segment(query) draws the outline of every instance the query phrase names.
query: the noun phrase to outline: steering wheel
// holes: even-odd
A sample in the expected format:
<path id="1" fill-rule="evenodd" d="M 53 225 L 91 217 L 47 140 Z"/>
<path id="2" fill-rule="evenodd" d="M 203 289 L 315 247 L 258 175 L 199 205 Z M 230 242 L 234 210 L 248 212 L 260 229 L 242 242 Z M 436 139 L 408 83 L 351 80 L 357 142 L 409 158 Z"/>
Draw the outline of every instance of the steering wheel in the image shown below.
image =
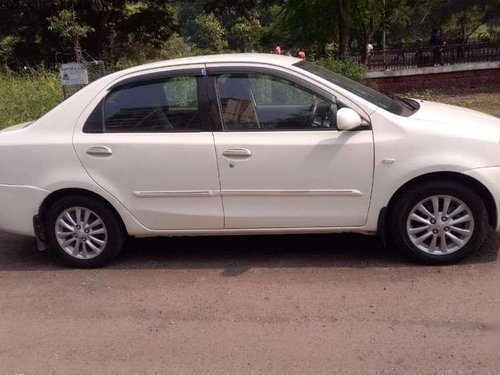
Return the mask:
<path id="1" fill-rule="evenodd" d="M 305 123 L 305 127 L 309 126 L 313 126 L 317 111 L 318 107 L 318 101 L 316 97 L 314 99 L 314 103 L 311 105 L 310 114 L 308 118 Z"/>

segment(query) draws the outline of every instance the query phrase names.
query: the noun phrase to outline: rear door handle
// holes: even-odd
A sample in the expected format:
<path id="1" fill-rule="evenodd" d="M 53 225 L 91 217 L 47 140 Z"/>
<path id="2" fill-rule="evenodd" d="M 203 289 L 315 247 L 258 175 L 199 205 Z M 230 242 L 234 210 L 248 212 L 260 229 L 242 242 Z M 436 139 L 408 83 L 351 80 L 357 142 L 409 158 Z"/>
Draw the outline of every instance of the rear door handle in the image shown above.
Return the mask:
<path id="1" fill-rule="evenodd" d="M 94 146 L 96 147 L 92 147 L 87 150 L 87 154 L 93 156 L 110 156 L 114 153 L 112 151 L 109 147 L 99 146 Z"/>
<path id="2" fill-rule="evenodd" d="M 252 154 L 250 150 L 243 148 L 232 148 L 225 150 L 223 153 L 224 156 L 230 158 L 247 158 L 252 156 Z"/>

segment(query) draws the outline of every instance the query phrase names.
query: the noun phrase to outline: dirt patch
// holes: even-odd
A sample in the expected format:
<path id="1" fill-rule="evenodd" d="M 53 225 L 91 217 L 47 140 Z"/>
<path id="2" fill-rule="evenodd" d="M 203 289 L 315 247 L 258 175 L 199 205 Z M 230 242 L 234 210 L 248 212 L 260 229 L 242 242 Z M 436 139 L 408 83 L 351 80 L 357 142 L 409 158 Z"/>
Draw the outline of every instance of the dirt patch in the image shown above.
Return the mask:
<path id="1" fill-rule="evenodd" d="M 455 105 L 472 109 L 491 114 L 500 118 L 500 88 L 494 87 L 482 87 L 484 88 L 462 89 L 428 90 L 418 91 L 412 91 L 404 94 L 405 96 L 445 103 Z"/>

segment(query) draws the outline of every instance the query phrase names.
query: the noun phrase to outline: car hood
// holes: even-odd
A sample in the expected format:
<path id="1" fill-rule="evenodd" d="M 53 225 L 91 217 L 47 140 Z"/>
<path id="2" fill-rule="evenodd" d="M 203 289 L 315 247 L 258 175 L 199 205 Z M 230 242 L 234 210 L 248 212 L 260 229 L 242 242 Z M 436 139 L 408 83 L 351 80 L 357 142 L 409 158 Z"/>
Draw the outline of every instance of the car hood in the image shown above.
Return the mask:
<path id="1" fill-rule="evenodd" d="M 403 120 L 407 126 L 404 126 L 404 138 L 409 140 L 407 148 L 418 147 L 420 154 L 431 159 L 424 162 L 430 165 L 439 161 L 439 168 L 445 170 L 452 167 L 456 170 L 500 166 L 500 119 L 493 116 L 476 111 L 455 106 L 425 101 L 418 101 L 421 108 L 411 116 Z"/>
<path id="2" fill-rule="evenodd" d="M 411 116 L 412 119 L 435 123 L 450 124 L 457 126 L 466 126 L 470 128 L 472 126 L 483 126 L 490 127 L 494 130 L 498 130 L 500 126 L 500 119 L 496 117 L 477 111 L 456 106 L 445 104 L 421 100 L 417 100 L 420 105 L 420 109 L 415 114 Z"/>

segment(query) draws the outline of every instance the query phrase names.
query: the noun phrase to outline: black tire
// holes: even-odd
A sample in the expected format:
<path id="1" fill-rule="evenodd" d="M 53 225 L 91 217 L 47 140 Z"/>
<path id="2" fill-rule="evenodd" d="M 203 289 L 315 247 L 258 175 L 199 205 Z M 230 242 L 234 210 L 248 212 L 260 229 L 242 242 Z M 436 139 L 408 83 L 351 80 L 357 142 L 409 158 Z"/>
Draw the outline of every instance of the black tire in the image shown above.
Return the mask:
<path id="1" fill-rule="evenodd" d="M 461 260 L 482 246 L 486 238 L 488 226 L 488 215 L 484 203 L 478 194 L 472 189 L 463 184 L 451 181 L 420 182 L 411 187 L 402 194 L 390 209 L 389 216 L 388 236 L 392 241 L 401 251 L 412 259 L 421 263 L 437 265 L 453 264 Z M 457 198 L 467 205 L 472 213 L 474 224 L 473 234 L 468 241 L 461 249 L 446 255 L 438 255 L 427 253 L 413 244 L 407 232 L 407 220 L 413 208 L 421 201 L 427 198 L 436 195 L 448 195 Z"/>
<path id="2" fill-rule="evenodd" d="M 81 195 L 69 195 L 58 200 L 49 208 L 45 217 L 45 228 L 48 236 L 50 248 L 55 255 L 67 266 L 78 268 L 95 268 L 102 267 L 108 264 L 118 255 L 122 248 L 126 237 L 120 221 L 116 216 L 116 213 L 105 204 L 97 200 L 87 196 Z M 74 207 L 81 207 L 91 210 L 97 214 L 104 224 L 107 232 L 107 241 L 105 246 L 101 253 L 94 257 L 89 259 L 79 259 L 69 254 L 62 248 L 57 239 L 56 234 L 56 222 L 59 216 L 66 210 Z"/>

